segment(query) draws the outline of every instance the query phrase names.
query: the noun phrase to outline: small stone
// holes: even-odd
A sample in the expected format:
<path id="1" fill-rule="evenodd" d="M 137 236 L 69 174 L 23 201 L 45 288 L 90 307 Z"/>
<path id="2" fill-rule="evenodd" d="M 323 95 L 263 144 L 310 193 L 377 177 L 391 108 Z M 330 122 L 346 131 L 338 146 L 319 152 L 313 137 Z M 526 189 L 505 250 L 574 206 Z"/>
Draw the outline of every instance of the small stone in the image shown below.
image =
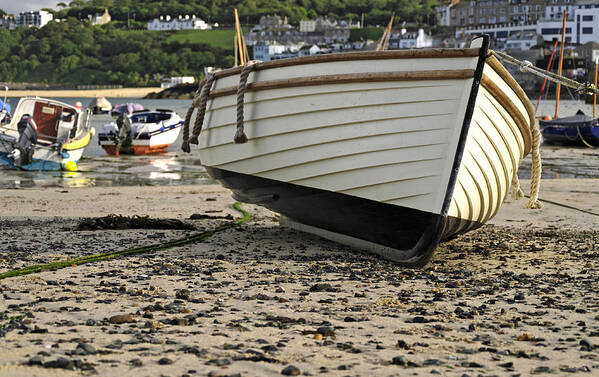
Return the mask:
<path id="1" fill-rule="evenodd" d="M 310 287 L 309 291 L 312 292 L 334 292 L 337 290 L 333 288 L 331 284 L 327 283 L 319 283 Z"/>
<path id="2" fill-rule="evenodd" d="M 60 357 L 55 360 L 44 363 L 43 366 L 46 368 L 51 368 L 64 369 L 73 370 L 75 369 L 75 365 L 73 361 L 63 357 Z"/>
<path id="3" fill-rule="evenodd" d="M 176 295 L 175 295 L 177 299 L 185 300 L 189 300 L 191 296 L 191 294 L 189 290 L 187 289 L 181 289 L 176 291 Z"/>
<path id="4" fill-rule="evenodd" d="M 158 361 L 158 364 L 163 365 L 168 365 L 173 364 L 173 361 L 171 359 L 164 357 Z"/>
<path id="5" fill-rule="evenodd" d="M 32 366 L 35 365 L 39 365 L 39 366 L 43 365 L 43 357 L 38 355 L 32 357 L 28 360 L 27 364 Z"/>
<path id="6" fill-rule="evenodd" d="M 134 320 L 132 316 L 130 315 L 116 315 L 109 318 L 109 322 L 115 324 L 129 323 L 134 322 Z"/>
<path id="7" fill-rule="evenodd" d="M 161 323 L 157 321 L 153 320 L 147 320 L 144 326 L 147 328 L 154 329 L 159 329 L 165 326 Z"/>
<path id="8" fill-rule="evenodd" d="M 397 343 L 397 347 L 401 349 L 409 349 L 410 347 L 405 341 L 400 339 Z"/>
<path id="9" fill-rule="evenodd" d="M 323 335 L 319 333 L 315 334 L 314 335 L 314 339 L 319 341 L 323 339 Z"/>
<path id="10" fill-rule="evenodd" d="M 391 361 L 391 363 L 395 365 L 406 366 L 408 362 L 407 358 L 404 356 L 395 356 Z"/>
<path id="11" fill-rule="evenodd" d="M 332 327 L 326 326 L 322 326 L 317 329 L 317 333 L 320 334 L 325 337 L 334 337 L 335 335 L 334 329 Z"/>
<path id="12" fill-rule="evenodd" d="M 87 343 L 78 343 L 76 350 L 80 350 L 84 352 L 85 353 L 83 354 L 92 355 L 97 353 L 97 350 L 91 345 Z"/>
<path id="13" fill-rule="evenodd" d="M 295 376 L 302 374 L 301 373 L 300 369 L 292 365 L 290 365 L 286 367 L 280 372 L 284 375 L 293 376 Z"/>
<path id="14" fill-rule="evenodd" d="M 584 351 L 589 351 L 593 350 L 594 346 L 592 342 L 589 338 L 584 338 L 578 343 L 581 345 L 581 349 L 586 350 Z"/>
<path id="15" fill-rule="evenodd" d="M 143 364 L 142 360 L 138 358 L 137 358 L 129 361 L 130 364 L 135 367 L 141 367 Z"/>

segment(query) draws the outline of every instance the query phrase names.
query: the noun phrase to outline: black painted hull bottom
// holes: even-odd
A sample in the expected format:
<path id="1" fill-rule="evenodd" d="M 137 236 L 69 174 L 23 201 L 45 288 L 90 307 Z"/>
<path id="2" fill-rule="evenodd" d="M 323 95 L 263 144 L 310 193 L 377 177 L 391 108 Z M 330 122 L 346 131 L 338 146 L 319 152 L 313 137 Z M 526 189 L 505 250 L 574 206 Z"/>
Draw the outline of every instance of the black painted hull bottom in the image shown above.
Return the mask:
<path id="1" fill-rule="evenodd" d="M 461 220 L 409 208 L 392 205 L 348 195 L 253 176 L 210 167 L 206 167 L 208 173 L 225 187 L 232 190 L 235 199 L 247 203 L 258 204 L 283 215 L 295 222 L 373 243 L 381 246 L 381 252 L 373 251 L 386 258 L 405 265 L 420 266 L 426 263 L 441 240 L 453 237 L 458 233 L 447 233 L 454 229 L 472 229 L 481 225 Z M 456 221 L 462 225 L 456 227 Z"/>

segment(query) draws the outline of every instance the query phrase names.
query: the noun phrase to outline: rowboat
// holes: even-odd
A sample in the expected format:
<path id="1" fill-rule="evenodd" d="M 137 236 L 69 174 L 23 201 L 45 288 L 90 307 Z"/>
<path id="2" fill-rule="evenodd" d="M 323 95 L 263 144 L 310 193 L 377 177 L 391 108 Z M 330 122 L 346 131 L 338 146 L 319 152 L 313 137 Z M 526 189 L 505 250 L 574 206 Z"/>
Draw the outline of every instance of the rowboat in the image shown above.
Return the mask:
<path id="1" fill-rule="evenodd" d="M 90 110 L 82 112 L 80 108 L 55 100 L 36 97 L 22 97 L 14 110 L 9 123 L 0 125 L 0 162 L 10 168 L 24 170 L 66 170 L 73 171 L 77 169 L 77 163 L 95 131 L 90 125 Z"/>
<path id="2" fill-rule="evenodd" d="M 147 110 L 135 111 L 131 114 L 125 113 L 121 115 L 117 121 L 104 125 L 98 135 L 99 143 L 108 155 L 131 154 L 140 155 L 158 153 L 164 152 L 177 139 L 184 121 L 173 110 L 163 109 L 156 110 Z"/>
<path id="3" fill-rule="evenodd" d="M 533 150 L 533 174 L 541 173 L 538 149 L 540 137 L 535 125 L 534 111 L 525 93 L 499 61 L 489 53 L 487 35 L 473 39 L 470 48 L 375 51 L 322 55 L 265 62 L 255 62 L 214 73 L 203 81 L 201 89 L 186 117 L 186 126 L 190 125 L 195 107 L 198 111 L 192 136 L 184 130 L 183 148 L 188 151 L 189 143 L 198 143 L 201 161 L 210 175 L 232 191 L 234 198 L 243 202 L 258 204 L 281 214 L 281 224 L 372 252 L 403 265 L 420 266 L 427 262 L 440 242 L 480 227 L 495 215 L 513 185 L 517 186 L 517 172 L 522 159 Z M 528 207 L 538 207 L 538 185 L 534 184 Z"/>

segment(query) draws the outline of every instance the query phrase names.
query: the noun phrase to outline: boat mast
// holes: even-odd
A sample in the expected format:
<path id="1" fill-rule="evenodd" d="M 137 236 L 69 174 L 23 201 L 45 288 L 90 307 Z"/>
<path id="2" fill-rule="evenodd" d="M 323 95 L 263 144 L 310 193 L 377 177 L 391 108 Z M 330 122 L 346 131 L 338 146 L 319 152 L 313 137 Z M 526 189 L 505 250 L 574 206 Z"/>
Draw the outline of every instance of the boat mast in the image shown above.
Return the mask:
<path id="1" fill-rule="evenodd" d="M 594 81 L 595 88 L 597 88 L 598 82 L 598 73 L 599 63 L 599 59 L 598 57 L 595 61 L 595 83 Z M 596 116 L 597 95 L 595 92 L 593 102 L 593 118 L 597 117 Z"/>
<path id="2" fill-rule="evenodd" d="M 241 65 L 245 65 L 247 61 L 247 49 L 245 48 L 245 44 L 241 30 L 237 9 L 235 7 L 234 14 L 235 18 L 236 36 L 237 41 L 236 45 L 239 52 L 240 62 Z"/>
<path id="3" fill-rule="evenodd" d="M 564 10 L 563 15 L 562 38 L 561 43 L 560 54 L 560 58 L 558 71 L 558 75 L 562 76 L 563 60 L 564 50 L 565 38 L 565 34 L 566 22 L 567 12 L 568 11 Z M 556 99 L 556 103 L 555 114 L 554 118 L 558 118 L 559 112 L 559 102 L 560 98 L 561 84 L 559 83 L 557 84 Z"/>
<path id="4" fill-rule="evenodd" d="M 539 97 L 535 108 L 535 113 L 536 113 L 543 95 L 547 80 L 547 78 L 544 79 L 544 80 L 541 88 Z M 556 50 L 558 41 L 556 40 L 553 47 L 552 51 L 546 71 L 551 71 L 551 67 L 554 56 L 554 54 Z"/>
<path id="5" fill-rule="evenodd" d="M 382 51 L 386 50 L 392 29 L 394 19 L 395 15 L 394 11 L 390 20 L 387 26 L 384 30 L 383 34 L 377 44 L 375 51 Z"/>

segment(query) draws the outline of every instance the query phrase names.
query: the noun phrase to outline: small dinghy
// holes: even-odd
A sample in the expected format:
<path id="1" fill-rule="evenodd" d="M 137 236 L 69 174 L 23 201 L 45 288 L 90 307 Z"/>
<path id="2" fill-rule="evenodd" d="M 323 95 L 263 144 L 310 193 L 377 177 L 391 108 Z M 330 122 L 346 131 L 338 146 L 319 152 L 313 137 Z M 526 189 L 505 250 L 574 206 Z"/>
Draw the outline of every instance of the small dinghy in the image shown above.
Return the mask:
<path id="1" fill-rule="evenodd" d="M 25 97 L 20 100 L 15 109 L 10 122 L 0 124 L 0 162 L 12 168 L 27 170 L 66 170 L 73 171 L 77 169 L 77 163 L 81 157 L 95 130 L 90 126 L 90 111 L 81 112 L 80 108 L 58 101 L 36 97 Z"/>
<path id="2" fill-rule="evenodd" d="M 599 125 L 598 120 L 585 114 L 580 109 L 574 116 L 562 117 L 550 120 L 539 120 L 539 123 L 544 141 L 553 144 L 564 144 L 585 145 L 591 147 L 599 146 Z"/>
<path id="3" fill-rule="evenodd" d="M 215 73 L 203 81 L 201 90 L 186 118 L 186 127 L 190 124 L 194 109 L 199 108 L 191 138 L 184 129 L 183 149 L 189 152 L 189 143 L 198 143 L 201 160 L 209 174 L 231 190 L 236 200 L 258 204 L 282 214 L 281 224 L 376 253 L 393 261 L 410 266 L 420 266 L 428 261 L 439 242 L 480 227 L 496 214 L 513 184 L 517 188 L 517 172 L 522 159 L 533 150 L 533 176 L 541 173 L 538 149 L 540 137 L 528 97 L 508 72 L 488 50 L 489 38 L 485 36 L 474 40 L 471 48 L 376 51 L 322 55 L 248 64 Z M 529 208 L 538 208 L 538 185 L 533 184 Z"/>
<path id="4" fill-rule="evenodd" d="M 123 113 L 117 118 L 116 122 L 112 122 L 103 126 L 102 130 L 98 133 L 99 143 L 102 147 L 109 155 L 130 154 L 140 155 L 164 152 L 168 146 L 175 142 L 180 132 L 183 121 L 180 116 L 171 110 L 158 109 L 154 111 L 147 110 L 137 111 L 132 114 Z"/>

